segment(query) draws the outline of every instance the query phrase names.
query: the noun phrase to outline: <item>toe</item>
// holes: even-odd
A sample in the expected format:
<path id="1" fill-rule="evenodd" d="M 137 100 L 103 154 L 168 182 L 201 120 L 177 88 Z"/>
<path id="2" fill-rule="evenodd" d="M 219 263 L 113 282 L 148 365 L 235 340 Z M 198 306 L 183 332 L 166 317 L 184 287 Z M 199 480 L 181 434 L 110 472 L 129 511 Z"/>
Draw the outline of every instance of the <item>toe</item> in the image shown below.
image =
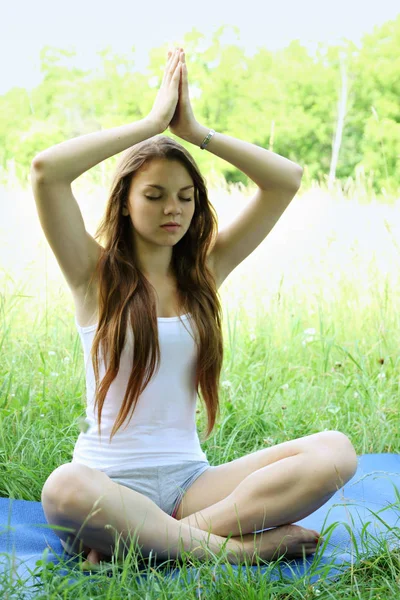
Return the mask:
<path id="1" fill-rule="evenodd" d="M 104 555 L 94 549 L 91 549 L 90 552 L 89 552 L 86 560 L 91 563 L 94 564 L 99 564 L 100 561 L 104 559 Z"/>

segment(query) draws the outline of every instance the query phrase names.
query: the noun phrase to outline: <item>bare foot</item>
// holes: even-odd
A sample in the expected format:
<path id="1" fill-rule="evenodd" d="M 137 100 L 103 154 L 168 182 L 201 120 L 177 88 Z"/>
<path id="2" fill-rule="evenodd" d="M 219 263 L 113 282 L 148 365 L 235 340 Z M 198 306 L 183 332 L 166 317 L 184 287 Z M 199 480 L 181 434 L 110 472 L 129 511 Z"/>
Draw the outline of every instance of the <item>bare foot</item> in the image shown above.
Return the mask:
<path id="1" fill-rule="evenodd" d="M 89 570 L 93 568 L 93 565 L 99 565 L 100 567 L 100 561 L 104 561 L 104 560 L 109 558 L 109 557 L 105 555 L 94 549 L 90 549 L 87 555 L 86 559 L 82 564 L 82 569 L 85 570 L 89 569 Z"/>
<path id="2" fill-rule="evenodd" d="M 88 562 L 94 564 L 99 564 L 100 562 L 106 558 L 105 555 L 94 549 L 91 549 L 88 554 L 86 560 Z"/>
<path id="3" fill-rule="evenodd" d="M 103 569 L 108 570 L 112 568 L 112 556 L 102 553 L 94 549 L 89 549 L 87 556 L 81 567 L 84 570 L 101 570 Z M 123 559 L 118 560 L 116 564 L 120 567 L 123 567 L 124 563 Z M 103 562 L 103 565 L 100 565 L 100 562 Z"/>
<path id="4" fill-rule="evenodd" d="M 251 558 L 252 564 L 256 564 L 255 559 L 255 555 L 264 560 L 276 560 L 283 555 L 286 558 L 299 558 L 303 557 L 303 551 L 306 555 L 316 552 L 318 543 L 317 539 L 324 540 L 317 531 L 292 524 L 280 526 L 257 534 L 252 533 L 242 536 L 246 556 Z M 236 540 L 241 538 L 230 538 Z"/>

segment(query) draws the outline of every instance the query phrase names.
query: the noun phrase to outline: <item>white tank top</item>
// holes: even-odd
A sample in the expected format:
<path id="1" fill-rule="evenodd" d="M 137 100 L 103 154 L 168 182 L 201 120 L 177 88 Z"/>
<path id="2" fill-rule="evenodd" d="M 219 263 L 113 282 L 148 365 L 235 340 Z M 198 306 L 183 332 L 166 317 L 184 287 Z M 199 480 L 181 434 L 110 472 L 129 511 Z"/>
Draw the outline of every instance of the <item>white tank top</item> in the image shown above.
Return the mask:
<path id="1" fill-rule="evenodd" d="M 97 414 L 94 410 L 95 379 L 90 353 L 97 325 L 82 327 L 75 321 L 83 345 L 86 379 L 86 413 L 87 431 L 79 434 L 74 449 L 72 461 L 103 470 L 118 468 L 134 468 L 138 466 L 157 466 L 177 463 L 187 460 L 207 460 L 206 454 L 202 451 L 196 427 L 195 416 L 197 398 L 195 388 L 195 375 L 197 351 L 188 313 L 179 317 L 157 318 L 160 350 L 160 362 L 146 388 L 139 397 L 136 407 L 128 425 L 130 413 L 109 444 L 109 436 L 122 404 L 133 363 L 133 330 L 128 326 L 123 350 L 121 354 L 119 372 L 108 390 L 103 407 L 101 425 L 101 440 L 98 434 Z M 100 382 L 105 374 L 104 363 L 99 361 Z"/>

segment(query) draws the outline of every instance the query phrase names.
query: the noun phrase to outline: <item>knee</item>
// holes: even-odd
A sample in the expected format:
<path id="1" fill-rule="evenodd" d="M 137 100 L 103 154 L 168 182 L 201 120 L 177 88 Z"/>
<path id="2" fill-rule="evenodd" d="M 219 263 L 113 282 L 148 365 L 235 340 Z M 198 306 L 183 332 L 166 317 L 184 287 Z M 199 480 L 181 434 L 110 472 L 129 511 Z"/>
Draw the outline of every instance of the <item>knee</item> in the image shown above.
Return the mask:
<path id="1" fill-rule="evenodd" d="M 65 463 L 55 469 L 46 480 L 41 493 L 41 499 L 44 509 L 51 507 L 58 512 L 66 510 L 77 496 L 78 491 L 82 490 L 87 480 L 87 474 L 83 473 L 86 467 L 77 463 Z"/>
<path id="2" fill-rule="evenodd" d="M 353 477 L 356 472 L 358 464 L 357 454 L 353 445 L 349 438 L 344 434 L 338 431 L 333 430 L 322 432 L 317 435 L 317 448 L 314 449 L 324 462 L 325 466 L 328 484 L 335 490 L 339 489 Z"/>

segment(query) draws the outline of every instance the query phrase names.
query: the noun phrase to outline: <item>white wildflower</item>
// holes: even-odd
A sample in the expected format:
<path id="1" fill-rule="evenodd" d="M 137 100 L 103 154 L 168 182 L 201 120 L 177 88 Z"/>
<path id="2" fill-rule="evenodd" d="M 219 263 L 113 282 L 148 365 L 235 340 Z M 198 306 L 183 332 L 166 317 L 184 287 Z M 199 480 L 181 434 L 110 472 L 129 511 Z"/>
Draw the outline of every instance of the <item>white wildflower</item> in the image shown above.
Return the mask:
<path id="1" fill-rule="evenodd" d="M 379 373 L 378 376 L 379 379 L 385 379 L 386 377 L 385 373 L 383 372 L 381 373 Z"/>
<path id="2" fill-rule="evenodd" d="M 310 335 L 313 336 L 317 333 L 316 332 L 315 328 L 309 328 L 304 331 L 304 334 L 310 336 Z"/>
<path id="3" fill-rule="evenodd" d="M 56 352 L 54 351 L 49 351 L 48 354 L 49 355 L 51 356 L 56 355 Z"/>
<path id="4" fill-rule="evenodd" d="M 70 357 L 66 356 L 63 360 L 64 363 L 69 363 L 70 361 Z"/>
<path id="5" fill-rule="evenodd" d="M 289 388 L 289 384 L 285 383 L 287 384 L 283 384 L 281 387 L 281 389 L 287 390 Z"/>
<path id="6" fill-rule="evenodd" d="M 51 372 L 50 375 L 54 377 L 56 377 L 60 374 L 56 372 L 55 372 Z"/>
<path id="7" fill-rule="evenodd" d="M 359 397 L 359 393 L 358 392 L 354 392 L 353 396 L 354 398 L 358 398 Z"/>
<path id="8" fill-rule="evenodd" d="M 232 387 L 232 383 L 230 381 L 226 380 L 224 381 L 223 381 L 221 385 L 222 385 L 222 387 L 226 388 L 230 388 Z"/>

